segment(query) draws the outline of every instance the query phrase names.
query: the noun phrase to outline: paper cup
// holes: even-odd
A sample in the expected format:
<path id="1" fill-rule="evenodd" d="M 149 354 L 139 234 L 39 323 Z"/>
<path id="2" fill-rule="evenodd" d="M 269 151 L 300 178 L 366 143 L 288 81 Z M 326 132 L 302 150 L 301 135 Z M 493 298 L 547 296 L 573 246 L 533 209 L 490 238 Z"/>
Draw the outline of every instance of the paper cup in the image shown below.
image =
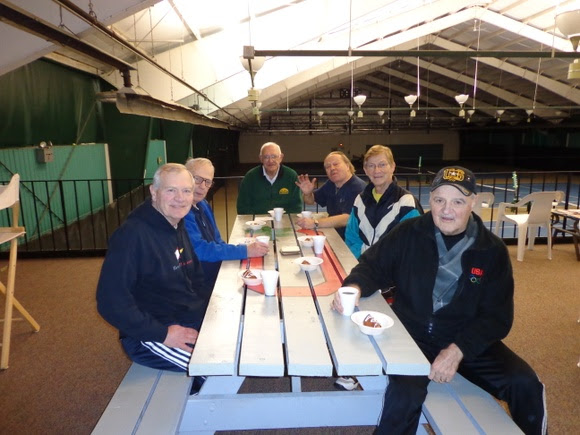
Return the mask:
<path id="1" fill-rule="evenodd" d="M 313 241 L 313 245 L 315 254 L 322 254 L 324 250 L 324 246 L 326 238 L 326 236 L 322 235 L 314 235 L 316 236 L 312 236 Z"/>
<path id="2" fill-rule="evenodd" d="M 302 218 L 311 218 L 313 213 L 311 212 L 313 211 L 302 211 L 301 214 Z"/>
<path id="3" fill-rule="evenodd" d="M 268 236 L 260 235 L 262 236 L 257 236 L 255 237 L 256 241 L 261 242 L 259 243 L 267 244 L 269 243 L 270 237 Z"/>
<path id="4" fill-rule="evenodd" d="M 274 208 L 274 219 L 277 221 L 281 221 L 284 213 L 284 208 L 278 207 L 276 208 Z"/>
<path id="5" fill-rule="evenodd" d="M 275 296 L 276 294 L 278 280 L 279 272 L 275 270 L 262 270 L 261 274 L 263 287 L 264 287 L 264 291 L 266 296 Z"/>
<path id="6" fill-rule="evenodd" d="M 343 316 L 350 316 L 354 313 L 355 304 L 359 291 L 353 287 L 342 287 L 337 291 L 339 292 L 341 304 L 343 308 Z"/>

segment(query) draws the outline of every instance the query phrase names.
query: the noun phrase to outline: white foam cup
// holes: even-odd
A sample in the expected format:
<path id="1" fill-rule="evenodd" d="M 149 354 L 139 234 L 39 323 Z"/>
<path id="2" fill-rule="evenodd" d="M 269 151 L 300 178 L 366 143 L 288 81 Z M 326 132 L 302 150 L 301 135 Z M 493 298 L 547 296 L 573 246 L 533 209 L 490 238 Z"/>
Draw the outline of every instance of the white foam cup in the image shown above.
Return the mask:
<path id="1" fill-rule="evenodd" d="M 311 218 L 313 213 L 312 211 L 302 211 L 301 214 L 302 217 L 305 218 Z"/>
<path id="2" fill-rule="evenodd" d="M 275 270 L 262 270 L 261 273 L 264 290 L 266 296 L 275 296 L 276 294 L 279 272 Z"/>
<path id="3" fill-rule="evenodd" d="M 281 221 L 282 217 L 284 213 L 284 208 L 278 207 L 277 207 L 273 209 L 274 211 L 274 217 L 276 221 Z"/>
<path id="4" fill-rule="evenodd" d="M 349 316 L 353 314 L 357 297 L 359 292 L 357 288 L 351 287 L 342 287 L 338 290 L 340 297 L 340 299 L 343 310 L 343 316 Z"/>
<path id="5" fill-rule="evenodd" d="M 257 236 L 255 237 L 256 241 L 257 241 L 264 244 L 268 244 L 270 239 L 270 237 L 269 236 L 261 235 L 262 236 Z"/>
<path id="6" fill-rule="evenodd" d="M 313 241 L 313 245 L 315 254 L 322 254 L 324 250 L 324 246 L 326 238 L 326 236 L 322 235 L 314 235 L 316 236 L 312 236 Z"/>

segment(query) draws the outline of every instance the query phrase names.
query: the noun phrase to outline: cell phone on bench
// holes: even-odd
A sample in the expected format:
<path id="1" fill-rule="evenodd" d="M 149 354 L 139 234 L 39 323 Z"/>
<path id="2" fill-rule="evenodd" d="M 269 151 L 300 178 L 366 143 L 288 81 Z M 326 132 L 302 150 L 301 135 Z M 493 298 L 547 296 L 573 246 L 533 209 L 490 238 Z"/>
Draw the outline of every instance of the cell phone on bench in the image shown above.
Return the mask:
<path id="1" fill-rule="evenodd" d="M 301 252 L 299 247 L 297 246 L 286 246 L 281 248 L 280 253 L 283 255 L 299 255 L 300 253 Z"/>

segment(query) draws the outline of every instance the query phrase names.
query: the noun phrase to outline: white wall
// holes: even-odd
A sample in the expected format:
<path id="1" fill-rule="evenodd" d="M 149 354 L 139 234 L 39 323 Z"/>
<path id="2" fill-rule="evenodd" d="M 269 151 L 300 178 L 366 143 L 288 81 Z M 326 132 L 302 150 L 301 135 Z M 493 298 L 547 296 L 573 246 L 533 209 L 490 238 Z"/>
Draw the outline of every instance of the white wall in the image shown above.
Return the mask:
<path id="1" fill-rule="evenodd" d="M 239 153 L 240 163 L 257 163 L 260 147 L 266 142 L 272 141 L 277 143 L 281 146 L 285 162 L 311 162 L 322 161 L 331 149 L 343 144 L 345 153 L 351 157 L 364 155 L 367 145 L 381 144 L 387 146 L 392 145 L 415 144 L 443 144 L 443 160 L 459 160 L 459 136 L 457 132 L 449 132 L 443 131 L 430 133 L 407 133 L 351 135 L 292 135 L 288 134 L 280 135 L 270 135 L 241 133 L 239 143 Z"/>

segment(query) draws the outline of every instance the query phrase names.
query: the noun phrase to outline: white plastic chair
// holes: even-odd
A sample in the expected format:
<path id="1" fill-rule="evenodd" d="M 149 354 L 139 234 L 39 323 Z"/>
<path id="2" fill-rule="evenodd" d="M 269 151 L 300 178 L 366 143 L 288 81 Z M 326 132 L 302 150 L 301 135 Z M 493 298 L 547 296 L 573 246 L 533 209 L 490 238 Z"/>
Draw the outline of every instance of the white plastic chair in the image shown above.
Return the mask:
<path id="1" fill-rule="evenodd" d="M 531 193 L 515 203 L 510 203 L 500 202 L 498 205 L 498 212 L 496 224 L 494 232 L 499 235 L 500 226 L 503 221 L 516 223 L 518 232 L 517 260 L 523 262 L 526 238 L 528 234 L 528 250 L 533 249 L 535 239 L 538 228 L 542 226 L 547 227 L 547 237 L 548 259 L 552 259 L 551 247 L 552 243 L 551 218 L 551 213 L 554 202 L 558 203 L 563 199 L 564 193 L 560 191 L 546 191 Z M 520 207 L 525 206 L 530 203 L 529 213 L 519 214 L 506 214 L 506 209 L 514 207 Z"/>
<path id="2" fill-rule="evenodd" d="M 495 199 L 494 193 L 489 192 L 482 192 L 477 194 L 475 204 L 472 211 L 481 216 L 482 208 L 487 208 L 492 209 Z"/>
<path id="3" fill-rule="evenodd" d="M 0 292 L 5 293 L 5 312 L 3 322 L 3 330 L 2 347 L 0 361 L 0 369 L 4 369 L 8 368 L 12 319 L 13 307 L 17 309 L 33 328 L 36 332 L 41 328 L 38 324 L 14 297 L 15 274 L 16 269 L 18 238 L 25 234 L 25 228 L 18 226 L 19 220 L 19 188 L 20 178 L 18 174 L 15 174 L 8 185 L 0 186 L 0 211 L 11 207 L 12 211 L 12 224 L 8 227 L 0 227 L 0 244 L 10 242 L 10 249 L 7 282 L 6 286 L 0 281 Z"/>

